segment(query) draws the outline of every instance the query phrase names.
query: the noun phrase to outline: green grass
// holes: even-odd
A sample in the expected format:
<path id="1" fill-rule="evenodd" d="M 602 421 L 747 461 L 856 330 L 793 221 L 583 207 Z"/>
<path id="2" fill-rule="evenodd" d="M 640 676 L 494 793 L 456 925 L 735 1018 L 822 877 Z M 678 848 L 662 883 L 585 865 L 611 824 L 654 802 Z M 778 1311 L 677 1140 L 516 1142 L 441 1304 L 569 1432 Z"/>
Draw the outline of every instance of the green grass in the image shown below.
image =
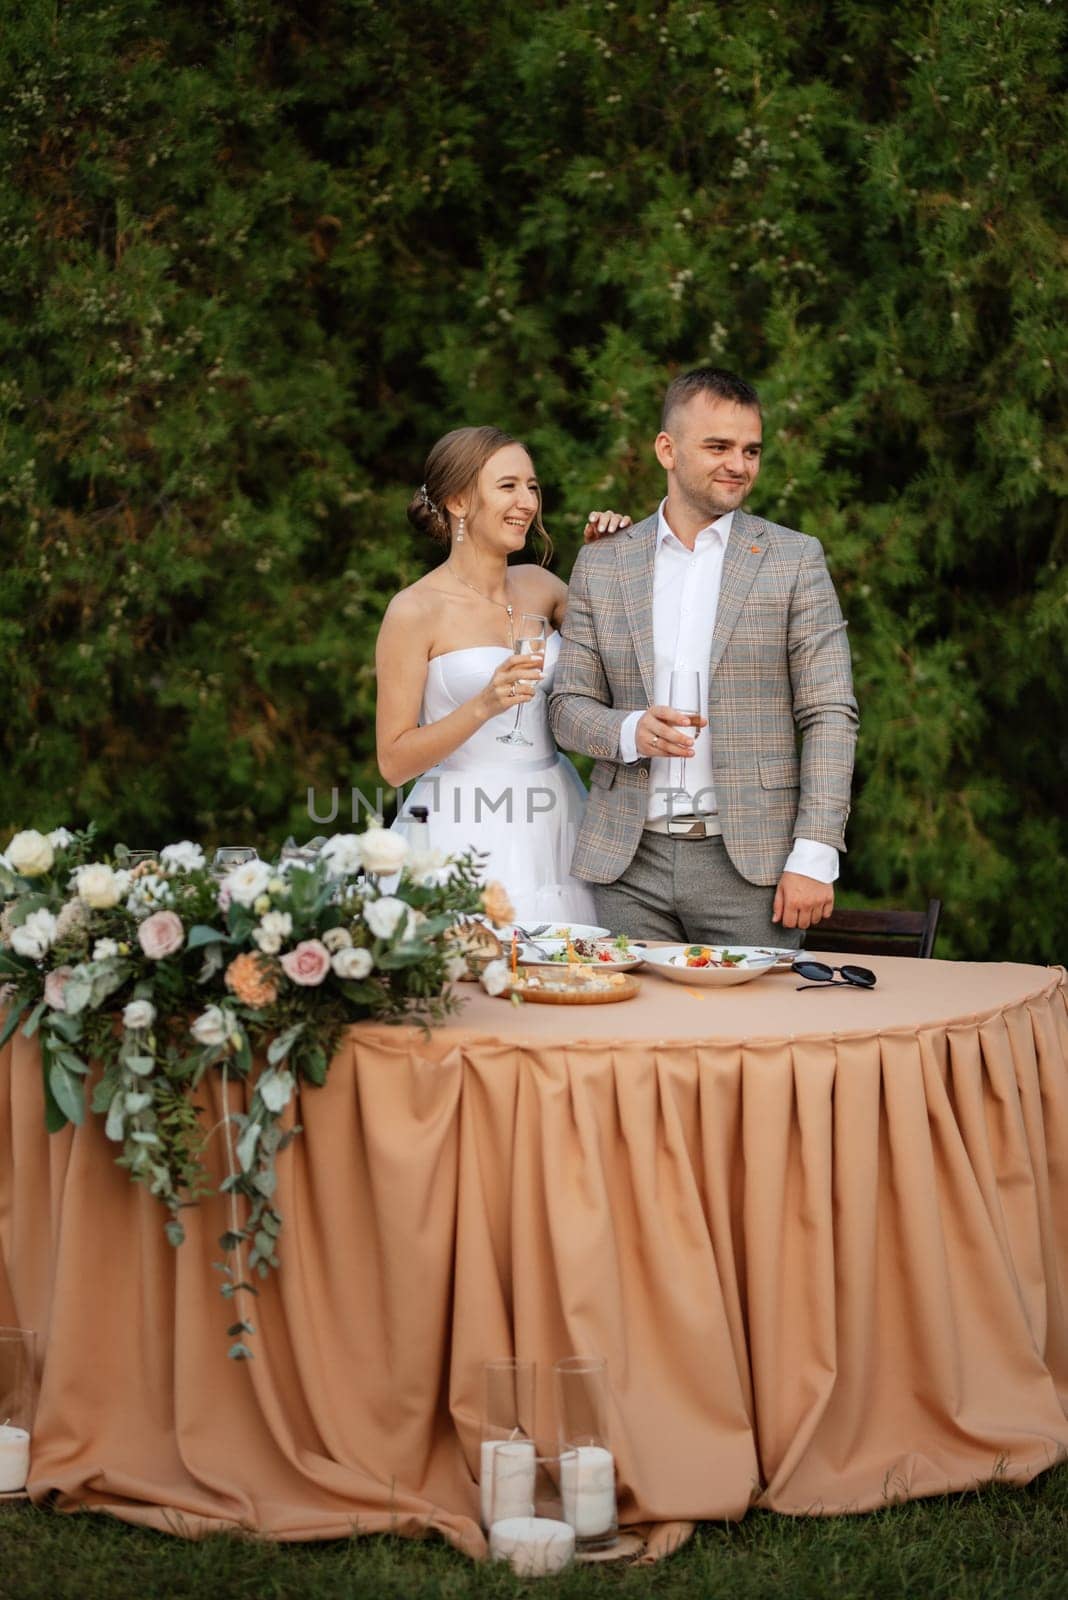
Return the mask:
<path id="1" fill-rule="evenodd" d="M 755 1512 L 739 1525 L 704 1524 L 690 1543 L 656 1567 L 574 1569 L 555 1580 L 542 1580 L 536 1591 L 555 1600 L 587 1600 L 596 1595 L 643 1597 L 709 1596 L 709 1600 L 1005 1600 L 1061 1600 L 1068 1591 L 1068 1467 L 1061 1467 L 1020 1490 L 996 1483 L 972 1494 L 909 1503 L 854 1517 L 795 1519 Z M 58 1515 L 20 1503 L 0 1507 L 0 1595 L 3 1600 L 258 1600 L 352 1600 L 357 1597 L 409 1600 L 471 1596 L 497 1600 L 531 1591 L 503 1567 L 473 1564 L 440 1542 L 419 1543 L 381 1536 L 316 1544 L 278 1544 L 224 1534 L 194 1543 L 140 1530 L 104 1516 Z"/>

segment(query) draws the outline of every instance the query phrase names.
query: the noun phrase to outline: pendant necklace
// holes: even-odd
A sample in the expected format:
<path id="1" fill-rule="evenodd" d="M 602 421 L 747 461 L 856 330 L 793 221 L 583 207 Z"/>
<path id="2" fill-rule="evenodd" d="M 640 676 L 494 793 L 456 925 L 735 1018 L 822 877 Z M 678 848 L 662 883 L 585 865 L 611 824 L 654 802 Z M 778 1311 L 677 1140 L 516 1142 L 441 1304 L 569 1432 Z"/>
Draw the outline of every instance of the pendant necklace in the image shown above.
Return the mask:
<path id="1" fill-rule="evenodd" d="M 487 595 L 459 573 L 452 565 L 451 561 L 445 564 L 452 569 L 459 581 L 474 592 L 480 597 L 506 611 L 508 622 L 510 642 L 513 647 L 515 642 L 514 635 L 513 616 L 514 608 L 512 603 L 499 602 Z"/>

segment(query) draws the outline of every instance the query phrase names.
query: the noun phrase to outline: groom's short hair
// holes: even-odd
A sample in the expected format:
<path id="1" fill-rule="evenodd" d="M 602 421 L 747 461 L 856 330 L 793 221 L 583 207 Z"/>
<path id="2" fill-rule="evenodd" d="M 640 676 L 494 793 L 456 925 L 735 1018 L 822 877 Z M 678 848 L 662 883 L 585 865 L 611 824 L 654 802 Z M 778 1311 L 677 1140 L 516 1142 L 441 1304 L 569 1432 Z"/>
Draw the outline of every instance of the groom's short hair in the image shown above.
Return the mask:
<path id="1" fill-rule="evenodd" d="M 741 406 L 760 410 L 759 396 L 753 386 L 735 374 L 725 369 L 709 366 L 694 369 L 675 378 L 669 386 L 664 397 L 661 419 L 661 431 L 667 431 L 672 413 L 700 393 L 705 393 Z"/>

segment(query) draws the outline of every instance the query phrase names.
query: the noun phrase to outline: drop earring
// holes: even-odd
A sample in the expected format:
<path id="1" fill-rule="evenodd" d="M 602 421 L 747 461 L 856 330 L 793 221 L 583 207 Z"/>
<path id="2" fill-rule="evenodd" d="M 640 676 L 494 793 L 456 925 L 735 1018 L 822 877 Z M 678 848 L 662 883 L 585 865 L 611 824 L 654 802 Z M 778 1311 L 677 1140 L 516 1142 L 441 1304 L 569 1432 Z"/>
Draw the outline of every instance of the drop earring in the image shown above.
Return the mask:
<path id="1" fill-rule="evenodd" d="M 460 543 L 464 541 L 465 527 L 465 516 L 460 516 L 456 536 L 456 543 Z"/>

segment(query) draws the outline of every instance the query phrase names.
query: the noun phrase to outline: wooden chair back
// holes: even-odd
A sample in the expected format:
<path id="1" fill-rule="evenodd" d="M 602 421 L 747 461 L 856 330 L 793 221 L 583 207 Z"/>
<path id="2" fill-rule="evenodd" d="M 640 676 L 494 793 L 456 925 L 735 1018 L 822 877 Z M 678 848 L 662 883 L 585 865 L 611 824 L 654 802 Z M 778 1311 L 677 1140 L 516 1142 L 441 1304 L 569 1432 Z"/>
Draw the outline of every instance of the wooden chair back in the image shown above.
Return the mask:
<path id="1" fill-rule="evenodd" d="M 890 909 L 837 909 L 804 936 L 804 948 L 806 952 L 833 951 L 861 955 L 896 955 L 928 959 L 932 956 L 942 905 L 940 900 L 931 898 L 925 911 Z"/>

